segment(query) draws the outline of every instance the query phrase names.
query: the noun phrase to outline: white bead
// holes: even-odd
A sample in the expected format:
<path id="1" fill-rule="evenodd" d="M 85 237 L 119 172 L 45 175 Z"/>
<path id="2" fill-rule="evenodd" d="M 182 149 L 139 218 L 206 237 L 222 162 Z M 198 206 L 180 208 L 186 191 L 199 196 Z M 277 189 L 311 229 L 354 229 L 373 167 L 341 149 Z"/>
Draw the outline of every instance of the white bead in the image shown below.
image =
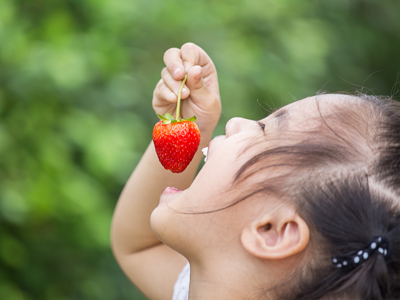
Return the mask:
<path id="1" fill-rule="evenodd" d="M 339 263 L 338 265 L 337 263 L 337 267 L 340 268 L 343 266 Z"/>
<path id="2" fill-rule="evenodd" d="M 375 249 L 377 245 L 374 241 L 373 244 L 372 242 L 370 248 L 373 249 Z"/>
<path id="3" fill-rule="evenodd" d="M 357 255 L 361 255 L 363 252 L 361 249 L 357 254 Z"/>
<path id="4" fill-rule="evenodd" d="M 333 258 L 332 261 L 335 265 L 337 262 L 338 262 L 336 258 Z"/>
<path id="5" fill-rule="evenodd" d="M 365 259 L 369 258 L 367 257 L 369 256 L 367 252 L 364 252 L 363 254 L 363 258 Z"/>
<path id="6" fill-rule="evenodd" d="M 384 250 L 384 254 L 386 257 L 387 253 L 387 249 Z"/>
<path id="7" fill-rule="evenodd" d="M 348 264 L 347 261 L 343 261 L 342 265 L 343 263 L 343 266 L 346 266 Z"/>
<path id="8" fill-rule="evenodd" d="M 358 263 L 360 260 L 360 259 L 357 255 L 354 259 L 354 263 Z"/>
<path id="9" fill-rule="evenodd" d="M 385 251 L 381 248 L 378 248 L 378 250 L 382 255 L 384 252 Z"/>

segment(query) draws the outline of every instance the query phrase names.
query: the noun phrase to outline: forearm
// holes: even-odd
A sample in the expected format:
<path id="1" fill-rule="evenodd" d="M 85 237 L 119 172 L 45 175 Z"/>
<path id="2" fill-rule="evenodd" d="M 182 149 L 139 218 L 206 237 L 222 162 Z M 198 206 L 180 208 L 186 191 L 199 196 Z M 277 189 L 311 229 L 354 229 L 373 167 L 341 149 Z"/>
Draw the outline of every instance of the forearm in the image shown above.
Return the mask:
<path id="1" fill-rule="evenodd" d="M 158 160 L 153 143 L 150 144 L 136 168 L 129 179 L 119 199 L 114 213 L 111 236 L 113 250 L 116 256 L 129 254 L 140 251 L 160 243 L 158 239 L 153 233 L 150 226 L 150 216 L 152 212 L 158 204 L 160 196 L 166 187 L 171 186 L 182 190 L 189 187 L 196 173 L 199 163 L 203 157 L 201 149 L 207 146 L 212 134 L 203 134 L 199 148 L 192 162 L 184 172 L 177 174 L 172 173 L 164 169 Z"/>

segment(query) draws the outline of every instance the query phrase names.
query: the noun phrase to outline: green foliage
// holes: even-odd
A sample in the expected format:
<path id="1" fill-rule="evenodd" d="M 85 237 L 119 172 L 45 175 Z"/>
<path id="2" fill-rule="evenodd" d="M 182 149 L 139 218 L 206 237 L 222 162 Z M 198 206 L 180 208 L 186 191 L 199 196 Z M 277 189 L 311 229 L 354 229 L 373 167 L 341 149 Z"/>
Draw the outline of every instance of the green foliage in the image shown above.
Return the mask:
<path id="1" fill-rule="evenodd" d="M 399 70 L 398 53 L 400 45 L 399 1 L 346 0 L 291 1 L 287 0 L 170 1 L 152 0 L 38 0 L 34 1 L 0 0 L 0 299 L 16 300 L 113 299 L 144 299 L 121 272 L 111 254 L 109 236 L 112 213 L 120 191 L 151 138 L 152 126 L 158 120 L 151 107 L 152 91 L 160 76 L 163 51 L 190 41 L 202 46 L 213 58 L 219 72 L 223 114 L 217 133 L 222 135 L 225 122 L 232 117 L 261 118 L 267 113 L 264 108 L 276 107 L 321 91 L 335 92 L 339 91 L 352 92 L 356 90 L 378 94 L 395 94 Z"/>

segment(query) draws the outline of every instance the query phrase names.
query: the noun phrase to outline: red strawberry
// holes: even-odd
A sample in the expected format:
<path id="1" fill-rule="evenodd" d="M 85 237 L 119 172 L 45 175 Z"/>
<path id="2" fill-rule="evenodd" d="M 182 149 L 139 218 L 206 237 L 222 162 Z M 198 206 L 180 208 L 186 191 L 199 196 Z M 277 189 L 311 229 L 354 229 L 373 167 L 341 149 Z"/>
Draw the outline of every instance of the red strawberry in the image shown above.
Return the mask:
<path id="1" fill-rule="evenodd" d="M 157 155 L 164 168 L 173 172 L 174 173 L 180 173 L 184 171 L 193 158 L 198 148 L 200 141 L 200 132 L 197 126 L 194 122 L 196 118 L 194 117 L 183 120 L 174 120 L 170 114 L 166 114 L 165 117 L 159 116 L 162 120 L 156 123 L 153 130 L 153 139 Z"/>
<path id="2" fill-rule="evenodd" d="M 193 158 L 198 148 L 200 141 L 200 131 L 195 123 L 196 117 L 194 116 L 188 119 L 179 119 L 180 101 L 183 87 L 187 78 L 187 74 L 182 81 L 178 96 L 176 115 L 176 120 L 167 112 L 164 117 L 159 114 L 160 119 L 162 120 L 155 124 L 152 137 L 157 155 L 164 168 L 173 172 L 174 173 L 180 173 L 184 171 Z"/>

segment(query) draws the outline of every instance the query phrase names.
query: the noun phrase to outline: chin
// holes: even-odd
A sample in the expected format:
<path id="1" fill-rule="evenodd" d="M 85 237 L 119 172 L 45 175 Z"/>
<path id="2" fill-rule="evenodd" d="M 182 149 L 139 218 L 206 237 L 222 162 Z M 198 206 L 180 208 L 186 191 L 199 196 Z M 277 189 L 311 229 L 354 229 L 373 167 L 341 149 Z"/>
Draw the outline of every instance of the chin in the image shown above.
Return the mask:
<path id="1" fill-rule="evenodd" d="M 187 257 L 188 251 L 185 247 L 192 244 L 189 240 L 191 236 L 188 231 L 190 227 L 190 225 L 186 223 L 188 216 L 187 214 L 182 214 L 174 210 L 169 207 L 164 203 L 160 203 L 153 211 L 150 218 L 150 224 L 153 232 L 161 242 L 178 252 Z"/>
<path id="2" fill-rule="evenodd" d="M 176 222 L 178 217 L 176 212 L 164 203 L 160 203 L 153 211 L 150 218 L 150 224 L 154 234 L 157 236 L 160 241 L 169 246 L 172 247 L 172 244 L 174 244 L 178 234 L 176 229 L 177 227 Z"/>
<path id="3" fill-rule="evenodd" d="M 160 203 L 153 211 L 150 217 L 150 222 L 151 228 L 154 234 L 163 242 L 163 237 L 166 230 L 168 226 L 168 219 L 169 219 L 166 215 L 165 208 L 166 208 L 164 203 L 164 205 Z"/>

